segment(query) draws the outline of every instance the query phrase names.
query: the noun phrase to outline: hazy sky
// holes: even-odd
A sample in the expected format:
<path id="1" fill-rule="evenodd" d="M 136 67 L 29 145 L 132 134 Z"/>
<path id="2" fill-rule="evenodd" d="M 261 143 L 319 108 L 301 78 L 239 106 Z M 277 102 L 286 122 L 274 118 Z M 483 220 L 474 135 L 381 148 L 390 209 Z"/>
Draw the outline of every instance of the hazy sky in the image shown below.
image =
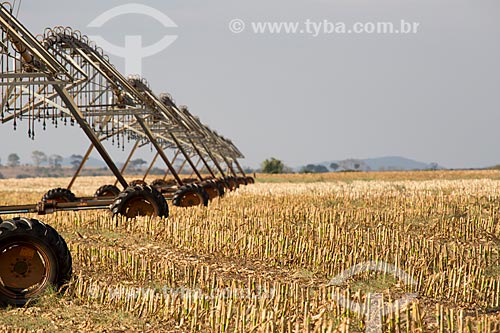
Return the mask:
<path id="1" fill-rule="evenodd" d="M 500 43 L 499 1 L 495 0 L 413 0 L 362 0 L 329 1 L 325 0 L 221 1 L 135 1 L 155 8 L 167 15 L 178 27 L 169 29 L 150 17 L 130 14 L 115 18 L 100 28 L 88 28 L 88 24 L 104 11 L 127 2 L 90 0 L 84 1 L 22 0 L 19 18 L 32 32 L 41 33 L 45 27 L 70 26 L 90 35 L 99 35 L 117 45 L 124 45 L 125 35 L 143 35 L 143 45 L 152 45 L 166 35 L 178 35 L 177 40 L 165 50 L 143 60 L 143 73 L 155 92 L 170 92 L 179 104 L 185 104 L 206 123 L 234 141 L 246 156 L 242 164 L 255 167 L 267 157 L 274 156 L 293 166 L 336 159 L 399 155 L 448 167 L 478 167 L 500 163 L 500 151 L 495 144 L 500 141 Z M 316 37 L 309 34 L 256 34 L 251 31 L 251 22 L 304 22 L 308 20 L 315 22 L 370 22 L 387 21 L 399 24 L 400 20 L 420 23 L 418 33 L 405 35 L 349 34 L 322 34 Z M 2 144 L 0 156 L 4 162 L 9 152 L 18 151 L 26 163 L 33 149 L 64 155 L 85 152 L 88 142 L 77 128 L 38 132 L 36 142 L 30 142 L 22 129 L 15 134 L 8 125 L 3 125 L 0 134 L 1 142 L 15 142 L 15 146 Z M 227 26 L 235 17 L 247 23 L 245 31 L 234 35 Z M 124 69 L 124 59 L 111 55 L 112 62 L 120 69 Z M 116 153 L 118 160 L 124 154 Z"/>

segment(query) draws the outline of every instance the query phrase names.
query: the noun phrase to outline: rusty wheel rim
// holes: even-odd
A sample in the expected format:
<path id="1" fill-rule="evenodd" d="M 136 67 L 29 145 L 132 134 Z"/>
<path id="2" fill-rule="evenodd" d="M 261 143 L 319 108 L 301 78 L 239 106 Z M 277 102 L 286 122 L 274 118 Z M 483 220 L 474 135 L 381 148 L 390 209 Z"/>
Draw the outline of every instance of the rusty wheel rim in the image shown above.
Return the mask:
<path id="1" fill-rule="evenodd" d="M 57 203 L 67 203 L 71 201 L 66 197 L 62 196 L 58 197 L 57 197 L 53 199 L 51 199 Z"/>
<path id="2" fill-rule="evenodd" d="M 217 189 L 213 187 L 208 187 L 204 189 L 206 191 L 208 195 L 210 200 L 214 199 L 214 198 L 218 197 L 218 193 L 219 194 Z"/>
<path id="3" fill-rule="evenodd" d="M 155 208 L 153 204 L 143 198 L 133 198 L 127 202 L 124 215 L 129 218 L 134 218 L 138 216 L 151 216 L 155 215 Z"/>
<path id="4" fill-rule="evenodd" d="M 116 194 L 111 191 L 106 191 L 102 192 L 98 197 L 100 198 L 111 197 L 113 198 L 116 197 Z"/>
<path id="5" fill-rule="evenodd" d="M 189 207 L 199 205 L 201 205 L 202 201 L 201 197 L 196 193 L 194 192 L 191 192 L 184 194 L 180 201 L 180 206 L 183 207 Z"/>
<path id="6" fill-rule="evenodd" d="M 233 191 L 235 190 L 237 185 L 235 181 L 231 180 L 230 182 L 229 180 L 229 188 L 232 192 Z"/>
<path id="7" fill-rule="evenodd" d="M 140 180 L 134 180 L 129 183 L 130 186 L 141 185 L 146 185 L 148 184 L 144 181 L 139 179 Z"/>
<path id="8" fill-rule="evenodd" d="M 53 268 L 49 256 L 44 248 L 38 245 L 25 242 L 14 242 L 0 248 L 0 292 L 11 298 L 17 298 L 21 295 L 26 298 L 35 296 L 45 289 L 50 284 L 51 272 Z"/>

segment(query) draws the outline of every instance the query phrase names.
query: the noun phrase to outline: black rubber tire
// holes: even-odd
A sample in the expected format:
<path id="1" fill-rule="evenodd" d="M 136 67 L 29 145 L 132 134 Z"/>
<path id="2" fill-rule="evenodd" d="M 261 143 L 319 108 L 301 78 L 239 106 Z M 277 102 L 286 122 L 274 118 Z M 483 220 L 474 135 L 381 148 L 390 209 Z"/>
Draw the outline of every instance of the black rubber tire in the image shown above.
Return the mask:
<path id="1" fill-rule="evenodd" d="M 234 191 L 239 188 L 239 185 L 235 178 L 236 177 L 227 177 L 224 179 L 226 183 L 226 188 L 230 191 Z"/>
<path id="2" fill-rule="evenodd" d="M 207 207 L 209 202 L 209 196 L 208 194 L 203 187 L 199 184 L 194 184 L 194 186 L 198 188 L 198 190 L 201 195 L 203 199 L 203 206 Z"/>
<path id="3" fill-rule="evenodd" d="M 157 179 L 150 183 L 151 186 L 156 188 L 160 187 L 165 187 L 170 185 L 170 183 L 163 179 Z"/>
<path id="4" fill-rule="evenodd" d="M 214 183 L 216 185 L 219 192 L 219 197 L 223 197 L 225 195 L 225 191 L 226 187 L 225 186 L 225 182 L 223 180 L 219 179 L 211 179 L 210 181 Z"/>
<path id="5" fill-rule="evenodd" d="M 42 198 L 42 202 L 46 202 L 50 200 L 54 200 L 57 202 L 73 202 L 77 201 L 75 194 L 73 193 L 69 190 L 65 188 L 56 188 L 49 190 Z"/>
<path id="6" fill-rule="evenodd" d="M 59 290 L 62 287 L 70 280 L 72 273 L 72 259 L 65 240 L 59 235 L 55 229 L 35 219 L 21 218 L 15 218 L 10 220 L 6 220 L 0 223 L 0 255 L 8 251 L 15 251 L 16 247 L 23 246 L 27 246 L 19 251 L 33 251 L 30 246 L 36 247 L 36 251 L 44 255 L 50 270 L 45 272 L 48 276 L 43 279 L 40 285 L 28 290 L 24 289 L 8 287 L 1 283 L 0 286 L 0 305 L 6 305 L 21 306 L 25 305 L 28 300 L 41 295 L 50 284 Z M 17 281 L 22 281 L 23 278 L 29 278 L 29 270 L 24 273 L 14 273 L 14 267 L 11 273 L 25 275 L 20 277 L 16 276 Z M 31 266 L 34 252 L 30 252 L 32 256 L 27 267 Z M 2 272 L 2 282 L 6 280 L 3 275 L 6 272 Z M 20 261 L 16 257 L 16 264 Z"/>
<path id="7" fill-rule="evenodd" d="M 155 179 L 151 184 L 151 186 L 155 188 L 157 190 L 162 193 L 173 192 L 175 192 L 175 189 L 172 189 L 176 187 L 177 183 L 175 180 L 171 180 Z"/>
<path id="8" fill-rule="evenodd" d="M 112 197 L 116 197 L 120 194 L 120 190 L 114 185 L 103 185 L 97 189 L 94 195 L 95 198 Z"/>
<path id="9" fill-rule="evenodd" d="M 178 183 L 177 182 L 175 179 L 167 179 L 169 180 L 164 180 L 167 182 L 168 186 L 177 186 Z"/>
<path id="10" fill-rule="evenodd" d="M 216 184 L 218 188 L 219 192 L 219 197 L 224 197 L 226 190 L 225 192 L 226 187 L 225 185 L 225 181 L 217 179 L 218 180 L 213 180 Z"/>
<path id="11" fill-rule="evenodd" d="M 247 184 L 254 184 L 255 182 L 254 178 L 249 176 L 246 177 L 247 181 Z"/>
<path id="12" fill-rule="evenodd" d="M 143 180 L 137 179 L 139 180 L 135 180 L 131 181 L 128 185 L 130 186 L 141 185 L 147 185 L 147 183 Z"/>
<path id="13" fill-rule="evenodd" d="M 130 186 L 119 194 L 113 203 L 111 204 L 110 209 L 113 215 L 122 215 L 131 218 L 138 216 L 152 215 L 160 217 L 168 217 L 169 213 L 167 202 L 161 193 L 151 186 L 147 185 L 136 185 L 134 186 Z M 153 215 L 143 211 L 139 211 L 133 212 L 128 209 L 132 208 L 129 205 L 141 199 L 151 206 L 154 211 Z"/>
<path id="14" fill-rule="evenodd" d="M 185 184 L 190 184 L 195 183 L 199 180 L 196 178 L 186 178 L 182 179 L 182 182 Z"/>
<path id="15" fill-rule="evenodd" d="M 230 189 L 229 182 L 225 179 L 219 179 L 218 181 L 220 185 L 224 188 L 225 193 L 226 193 L 231 190 Z"/>
<path id="16" fill-rule="evenodd" d="M 244 177 L 237 177 L 236 180 L 239 185 L 247 185 L 248 183 L 247 184 L 247 179 Z"/>
<path id="17" fill-rule="evenodd" d="M 220 191 L 219 187 L 217 183 L 211 180 L 205 180 L 207 181 L 203 181 L 200 185 L 205 191 L 207 194 L 209 198 L 209 200 L 212 200 L 220 196 Z"/>
<path id="18" fill-rule="evenodd" d="M 204 206 L 208 206 L 209 197 L 205 190 L 200 186 L 196 184 L 187 184 L 178 189 L 175 193 L 173 197 L 172 202 L 175 206 L 182 207 L 188 207 L 195 206 L 194 204 L 189 206 L 182 206 L 182 201 L 183 197 L 187 194 L 193 193 L 200 197 L 200 201 Z"/>

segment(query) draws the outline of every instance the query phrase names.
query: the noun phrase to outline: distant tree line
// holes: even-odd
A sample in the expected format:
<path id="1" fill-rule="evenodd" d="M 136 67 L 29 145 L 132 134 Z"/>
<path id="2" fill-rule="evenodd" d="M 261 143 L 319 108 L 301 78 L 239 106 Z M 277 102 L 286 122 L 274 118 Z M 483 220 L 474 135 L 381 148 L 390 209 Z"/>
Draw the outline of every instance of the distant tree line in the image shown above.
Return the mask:
<path id="1" fill-rule="evenodd" d="M 322 165 L 319 165 L 309 164 L 301 168 L 300 172 L 303 173 L 324 173 L 329 172 L 328 168 Z"/>
<path id="2" fill-rule="evenodd" d="M 272 158 L 264 160 L 261 166 L 262 173 L 277 174 L 283 173 L 285 166 L 283 162 L 273 157 Z"/>
<path id="3" fill-rule="evenodd" d="M 63 157 L 56 154 L 48 156 L 42 151 L 34 150 L 31 156 L 34 166 L 38 168 L 44 164 L 48 164 L 52 168 L 57 169 L 62 167 Z M 7 160 L 6 166 L 11 167 L 18 167 L 21 163 L 21 159 L 17 153 L 12 153 L 8 155 Z M 0 159 L 0 166 L 2 165 Z"/>

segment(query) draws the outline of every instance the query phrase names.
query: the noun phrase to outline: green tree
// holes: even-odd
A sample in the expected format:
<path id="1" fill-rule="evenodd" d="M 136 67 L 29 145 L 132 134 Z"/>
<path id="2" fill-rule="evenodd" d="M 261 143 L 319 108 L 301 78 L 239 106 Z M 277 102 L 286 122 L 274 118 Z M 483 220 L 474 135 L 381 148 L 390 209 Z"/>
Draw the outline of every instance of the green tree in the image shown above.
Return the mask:
<path id="1" fill-rule="evenodd" d="M 303 173 L 313 173 L 314 171 L 314 167 L 316 167 L 312 164 L 309 164 L 301 168 L 300 172 Z"/>
<path id="2" fill-rule="evenodd" d="M 75 154 L 74 154 L 70 156 L 71 162 L 70 162 L 73 167 L 74 170 L 77 170 L 83 159 L 83 156 Z"/>
<path id="3" fill-rule="evenodd" d="M 133 170 L 138 169 L 143 165 L 147 164 L 147 161 L 143 160 L 142 158 L 138 158 L 138 159 L 131 160 L 129 163 L 129 168 Z"/>
<path id="4" fill-rule="evenodd" d="M 282 161 L 273 157 L 271 158 L 266 160 L 262 162 L 261 168 L 263 173 L 277 174 L 282 173 L 285 167 Z"/>
<path id="5" fill-rule="evenodd" d="M 10 167 L 16 167 L 20 165 L 20 160 L 19 156 L 15 153 L 12 153 L 8 155 L 8 160 L 7 165 Z"/>
<path id="6" fill-rule="evenodd" d="M 300 172 L 303 173 L 324 173 L 328 172 L 328 170 L 325 166 L 321 165 L 319 165 L 309 164 L 304 167 L 303 166 Z"/>
<path id="7" fill-rule="evenodd" d="M 34 163 L 36 167 L 39 167 L 41 164 L 46 162 L 47 161 L 47 157 L 45 153 L 37 150 L 32 152 L 32 158 Z"/>
<path id="8" fill-rule="evenodd" d="M 63 157 L 59 155 L 51 155 L 48 159 L 49 164 L 52 168 L 57 169 L 61 168 L 63 159 Z"/>
<path id="9" fill-rule="evenodd" d="M 334 162 L 330 164 L 330 168 L 334 171 L 335 171 L 339 168 L 339 164 Z"/>

